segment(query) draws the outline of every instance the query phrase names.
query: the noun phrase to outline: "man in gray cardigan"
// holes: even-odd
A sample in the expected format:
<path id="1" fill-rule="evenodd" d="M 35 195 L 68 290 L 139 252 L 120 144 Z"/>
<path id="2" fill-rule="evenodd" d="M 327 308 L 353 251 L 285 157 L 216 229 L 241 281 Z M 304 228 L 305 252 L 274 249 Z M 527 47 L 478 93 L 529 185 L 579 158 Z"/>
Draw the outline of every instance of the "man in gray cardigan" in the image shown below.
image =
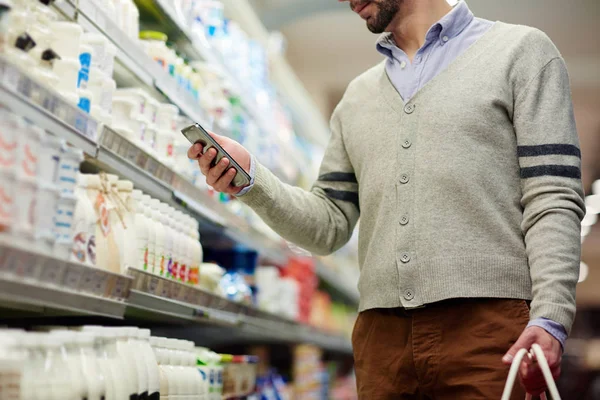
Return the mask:
<path id="1" fill-rule="evenodd" d="M 351 82 L 331 119 L 331 137 L 318 178 L 310 192 L 283 184 L 235 141 L 215 135 L 216 140 L 252 175 L 252 185 L 243 189 L 230 186 L 235 172 L 226 160 L 211 168 L 215 150 L 203 154 L 199 143 L 188 151 L 215 190 L 237 195 L 283 237 L 317 254 L 329 254 L 347 243 L 361 214 L 359 250 L 360 278 L 360 313 L 352 336 L 360 399 L 483 399 L 500 398 L 508 368 L 517 350 L 538 343 L 543 349 L 555 376 L 559 375 L 562 349 L 575 317 L 575 290 L 580 260 L 580 221 L 585 212 L 581 182 L 580 153 L 565 62 L 548 37 L 536 29 L 475 18 L 464 1 L 452 8 L 443 0 L 351 0 L 351 8 L 365 20 L 369 31 L 381 34 L 376 48 L 386 59 Z M 523 387 L 535 396 L 546 388 L 536 362 L 523 362 L 519 373 Z"/>

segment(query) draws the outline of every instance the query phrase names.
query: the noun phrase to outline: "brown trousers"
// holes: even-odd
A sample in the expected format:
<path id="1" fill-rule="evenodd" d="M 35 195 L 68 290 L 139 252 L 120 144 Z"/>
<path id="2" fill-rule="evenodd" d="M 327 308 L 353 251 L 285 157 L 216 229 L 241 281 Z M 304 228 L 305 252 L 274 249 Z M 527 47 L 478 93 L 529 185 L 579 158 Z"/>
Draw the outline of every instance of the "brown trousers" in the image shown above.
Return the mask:
<path id="1" fill-rule="evenodd" d="M 352 336 L 359 400 L 403 399 L 454 400 L 500 399 L 509 370 L 500 359 L 521 334 L 529 320 L 529 309 L 526 301 L 505 299 L 455 299 L 432 304 L 420 309 L 406 310 L 400 308 L 367 310 L 359 314 Z M 512 399 L 525 400 L 525 392 L 517 382 L 513 391 Z"/>

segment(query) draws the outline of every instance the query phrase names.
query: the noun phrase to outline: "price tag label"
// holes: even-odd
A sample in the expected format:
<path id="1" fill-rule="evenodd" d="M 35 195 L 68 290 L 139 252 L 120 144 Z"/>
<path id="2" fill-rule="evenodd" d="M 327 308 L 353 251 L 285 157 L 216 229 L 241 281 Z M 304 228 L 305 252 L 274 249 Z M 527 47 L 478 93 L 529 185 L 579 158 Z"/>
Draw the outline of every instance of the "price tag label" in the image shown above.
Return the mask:
<path id="1" fill-rule="evenodd" d="M 62 286 L 63 278 L 64 274 L 65 266 L 62 262 L 56 260 L 52 260 L 44 264 L 40 277 L 40 279 L 43 283 L 56 286 Z"/>
<path id="2" fill-rule="evenodd" d="M 24 253 L 21 253 L 21 270 L 19 271 L 21 275 L 26 278 L 37 279 L 38 277 L 38 272 L 40 268 L 44 263 L 44 259 L 40 257 L 36 257 L 36 256 Z"/>
<path id="3" fill-rule="evenodd" d="M 212 319 L 217 321 L 224 322 L 230 324 L 238 324 L 239 322 L 239 318 L 237 315 L 222 311 L 216 310 L 211 310 L 209 316 Z"/>
<path id="4" fill-rule="evenodd" d="M 104 296 L 107 291 L 107 287 L 109 282 L 109 275 L 99 271 L 94 273 L 94 280 L 91 293 L 98 296 Z"/>
<path id="5" fill-rule="evenodd" d="M 84 131 L 84 135 L 88 138 L 93 141 L 96 141 L 97 136 L 98 132 L 98 126 L 97 122 L 90 118 L 87 119 L 86 130 Z"/>
<path id="6" fill-rule="evenodd" d="M 130 281 L 126 279 L 121 277 L 117 277 L 117 280 L 111 294 L 111 297 L 118 299 L 124 299 L 127 297 L 129 290 L 129 285 Z"/>
<path id="7" fill-rule="evenodd" d="M 155 277 L 150 277 L 150 279 L 148 283 L 148 287 L 147 289 L 148 293 L 156 295 L 160 295 L 159 288 L 161 280 L 159 278 Z"/>
<path id="8" fill-rule="evenodd" d="M 66 288 L 73 290 L 79 290 L 82 282 L 83 274 L 83 267 L 76 265 L 72 265 L 68 267 L 65 277 L 64 284 Z"/>
<path id="9" fill-rule="evenodd" d="M 170 283 L 171 289 L 169 294 L 171 299 L 182 300 L 181 297 L 183 293 L 184 286 L 180 284 L 174 283 Z"/>
<path id="10" fill-rule="evenodd" d="M 16 68 L 8 64 L 4 64 L 3 72 L 2 77 L 2 82 L 4 86 L 13 91 L 18 92 L 18 89 L 22 75 L 20 71 Z"/>

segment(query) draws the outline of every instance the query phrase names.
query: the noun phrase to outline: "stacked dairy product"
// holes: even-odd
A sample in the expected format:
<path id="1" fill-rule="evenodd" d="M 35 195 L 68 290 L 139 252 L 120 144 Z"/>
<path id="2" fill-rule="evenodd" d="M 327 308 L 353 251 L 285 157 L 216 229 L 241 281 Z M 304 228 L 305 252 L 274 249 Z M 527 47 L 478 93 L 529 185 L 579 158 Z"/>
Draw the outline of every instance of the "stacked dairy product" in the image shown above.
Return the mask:
<path id="1" fill-rule="evenodd" d="M 210 376 L 221 370 L 217 363 L 210 367 L 197 365 L 197 355 L 193 342 L 161 337 L 151 337 L 150 330 L 127 327 L 84 326 L 73 330 L 58 329 L 47 332 L 27 332 L 20 330 L 0 330 L 0 391 L 3 400 L 133 400 L 205 400 L 220 399 L 219 386 L 211 385 Z"/>
<path id="2" fill-rule="evenodd" d="M 77 200 L 74 218 L 75 238 L 71 254 L 72 260 L 81 262 L 119 273 L 124 273 L 130 267 L 191 284 L 199 284 L 199 270 L 203 254 L 198 231 L 198 222 L 194 219 L 168 205 L 135 189 L 130 181 L 120 180 L 116 175 L 106 174 L 79 174 L 76 192 Z"/>

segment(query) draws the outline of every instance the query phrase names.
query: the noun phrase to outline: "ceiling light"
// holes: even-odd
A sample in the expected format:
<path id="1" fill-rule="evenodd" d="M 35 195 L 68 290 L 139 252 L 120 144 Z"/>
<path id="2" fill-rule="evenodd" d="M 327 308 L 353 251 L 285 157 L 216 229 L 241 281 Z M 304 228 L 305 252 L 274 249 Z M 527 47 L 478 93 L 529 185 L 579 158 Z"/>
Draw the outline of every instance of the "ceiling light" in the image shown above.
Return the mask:
<path id="1" fill-rule="evenodd" d="M 583 262 L 581 262 L 580 265 L 580 269 L 578 283 L 584 282 L 587 278 L 589 273 L 589 268 L 587 264 Z"/>

